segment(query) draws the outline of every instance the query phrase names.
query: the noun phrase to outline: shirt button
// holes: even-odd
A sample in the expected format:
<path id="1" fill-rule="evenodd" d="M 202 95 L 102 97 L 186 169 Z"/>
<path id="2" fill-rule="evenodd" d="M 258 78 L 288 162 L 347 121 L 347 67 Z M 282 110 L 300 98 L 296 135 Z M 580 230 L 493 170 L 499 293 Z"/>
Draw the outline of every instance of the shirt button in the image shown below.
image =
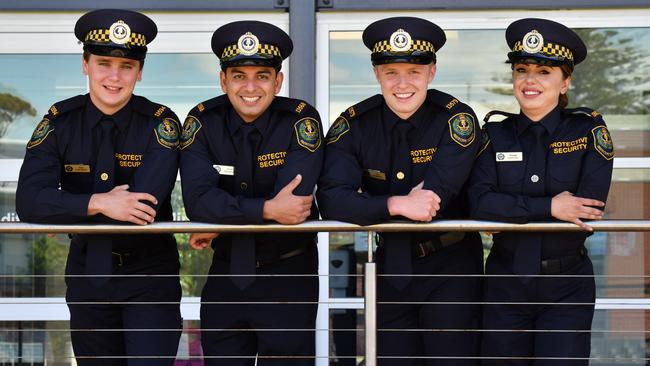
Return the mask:
<path id="1" fill-rule="evenodd" d="M 539 180 L 539 176 L 537 175 L 532 175 L 531 178 L 530 178 L 533 183 L 537 183 Z"/>
<path id="2" fill-rule="evenodd" d="M 396 173 L 396 176 L 398 180 L 403 180 L 405 178 L 405 174 L 402 172 L 400 171 Z"/>
<path id="3" fill-rule="evenodd" d="M 109 175 L 105 172 L 103 172 L 102 174 L 101 172 L 100 179 L 103 181 L 107 181 L 109 177 Z"/>
<path id="4" fill-rule="evenodd" d="M 245 191 L 246 190 L 248 186 L 246 182 L 241 182 L 240 186 L 241 190 Z"/>

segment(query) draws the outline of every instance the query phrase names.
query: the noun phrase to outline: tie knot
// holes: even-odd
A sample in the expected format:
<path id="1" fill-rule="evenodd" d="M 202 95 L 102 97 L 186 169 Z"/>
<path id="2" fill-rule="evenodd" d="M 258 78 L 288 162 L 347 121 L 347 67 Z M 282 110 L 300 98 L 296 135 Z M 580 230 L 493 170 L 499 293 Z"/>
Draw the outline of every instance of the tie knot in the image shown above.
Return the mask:
<path id="1" fill-rule="evenodd" d="M 411 124 L 405 121 L 399 121 L 396 126 L 397 128 L 398 133 L 402 136 L 406 136 L 409 131 L 411 130 L 412 126 Z"/>
<path id="2" fill-rule="evenodd" d="M 242 136 L 246 137 L 247 136 L 252 133 L 252 132 L 257 130 L 255 125 L 251 124 L 242 124 L 240 128 L 241 130 Z"/>
<path id="3" fill-rule="evenodd" d="M 529 128 L 531 133 L 537 138 L 539 138 L 544 135 L 546 131 L 545 127 L 540 123 L 539 122 L 535 122 L 531 124 Z"/>
<path id="4" fill-rule="evenodd" d="M 103 132 L 106 133 L 110 133 L 115 126 L 115 124 L 113 118 L 107 117 L 103 117 L 100 121 L 100 125 Z"/>

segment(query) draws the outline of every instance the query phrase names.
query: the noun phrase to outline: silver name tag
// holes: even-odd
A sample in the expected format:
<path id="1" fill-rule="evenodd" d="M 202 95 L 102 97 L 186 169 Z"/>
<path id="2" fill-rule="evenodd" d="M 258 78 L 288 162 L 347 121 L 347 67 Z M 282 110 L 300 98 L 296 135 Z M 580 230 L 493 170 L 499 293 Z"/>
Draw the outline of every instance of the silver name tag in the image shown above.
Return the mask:
<path id="1" fill-rule="evenodd" d="M 497 152 L 496 155 L 496 161 L 499 162 L 505 162 L 522 161 L 523 159 L 523 153 L 521 152 Z"/>
<path id="2" fill-rule="evenodd" d="M 213 167 L 220 175 L 233 176 L 234 176 L 235 171 L 234 166 L 224 165 L 213 165 Z"/>

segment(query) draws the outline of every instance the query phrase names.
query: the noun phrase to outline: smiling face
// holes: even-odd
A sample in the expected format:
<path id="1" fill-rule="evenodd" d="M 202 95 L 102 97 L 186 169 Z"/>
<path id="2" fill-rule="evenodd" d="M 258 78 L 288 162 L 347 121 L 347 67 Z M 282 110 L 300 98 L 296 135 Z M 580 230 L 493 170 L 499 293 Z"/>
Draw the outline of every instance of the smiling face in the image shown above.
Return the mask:
<path id="1" fill-rule="evenodd" d="M 103 113 L 107 115 L 113 115 L 127 104 L 131 97 L 137 81 L 141 80 L 142 72 L 141 62 L 139 61 L 125 58 L 102 56 L 91 54 L 86 58 L 82 59 L 83 73 L 88 76 L 89 84 L 89 92 L 91 100 L 96 107 Z"/>
<path id="2" fill-rule="evenodd" d="M 246 122 L 253 122 L 266 111 L 271 104 L 276 94 L 278 94 L 281 88 L 283 80 L 283 74 L 276 71 L 273 67 L 261 66 L 233 66 L 228 68 L 220 73 L 220 81 L 222 90 L 227 96 L 233 107 L 240 117 Z"/>
<path id="3" fill-rule="evenodd" d="M 382 94 L 389 108 L 398 116 L 403 119 L 407 119 L 416 112 L 426 99 L 428 84 L 433 80 L 436 70 L 436 65 L 432 63 L 427 65 L 423 65 L 404 63 L 387 64 L 377 65 L 373 68 L 376 78 L 380 85 Z"/>
<path id="4" fill-rule="evenodd" d="M 513 89 L 514 95 L 518 102 L 522 113 L 532 120 L 537 121 L 544 117 L 558 105 L 560 95 L 567 93 L 571 80 L 571 76 L 565 77 L 560 67 L 555 67 L 533 64 L 516 63 L 513 66 L 512 78 L 513 76 Z"/>

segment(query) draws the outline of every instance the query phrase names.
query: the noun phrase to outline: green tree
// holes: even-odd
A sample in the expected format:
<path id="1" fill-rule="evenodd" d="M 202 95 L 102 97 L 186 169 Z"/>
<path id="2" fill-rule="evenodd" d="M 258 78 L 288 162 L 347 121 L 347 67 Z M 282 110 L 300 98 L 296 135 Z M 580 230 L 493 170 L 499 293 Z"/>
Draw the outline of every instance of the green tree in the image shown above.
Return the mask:
<path id="1" fill-rule="evenodd" d="M 10 93 L 0 93 L 0 137 L 4 136 L 11 123 L 19 117 L 24 114 L 31 116 L 36 116 L 36 111 L 30 103 Z"/>

